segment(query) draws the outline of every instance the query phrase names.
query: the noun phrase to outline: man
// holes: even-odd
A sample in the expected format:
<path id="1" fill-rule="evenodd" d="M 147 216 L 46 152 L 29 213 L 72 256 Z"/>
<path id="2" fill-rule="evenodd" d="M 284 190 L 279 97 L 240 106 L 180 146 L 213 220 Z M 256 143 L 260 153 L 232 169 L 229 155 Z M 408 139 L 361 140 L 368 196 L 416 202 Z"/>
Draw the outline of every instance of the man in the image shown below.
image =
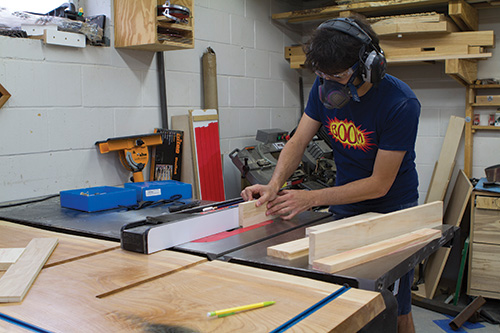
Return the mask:
<path id="1" fill-rule="evenodd" d="M 290 219 L 300 213 L 313 207 L 329 205 L 337 219 L 366 212 L 386 213 L 417 205 L 418 197 L 418 178 L 415 165 L 415 144 L 421 105 L 409 87 L 397 78 L 385 74 L 386 63 L 377 36 L 366 21 L 357 17 L 327 20 L 316 29 L 306 46 L 306 64 L 316 73 L 317 77 L 311 90 L 305 111 L 295 133 L 283 149 L 271 180 L 267 185 L 258 184 L 245 188 L 240 195 L 246 200 L 257 198 L 256 207 L 267 203 L 267 215 L 281 215 L 285 219 Z M 336 186 L 319 190 L 280 190 L 285 182 L 297 168 L 305 149 L 320 127 L 326 127 L 332 143 L 337 170 Z M 414 270 L 400 279 L 398 296 L 398 331 L 403 332 L 413 332 L 414 328 L 411 313 L 411 287 Z"/>

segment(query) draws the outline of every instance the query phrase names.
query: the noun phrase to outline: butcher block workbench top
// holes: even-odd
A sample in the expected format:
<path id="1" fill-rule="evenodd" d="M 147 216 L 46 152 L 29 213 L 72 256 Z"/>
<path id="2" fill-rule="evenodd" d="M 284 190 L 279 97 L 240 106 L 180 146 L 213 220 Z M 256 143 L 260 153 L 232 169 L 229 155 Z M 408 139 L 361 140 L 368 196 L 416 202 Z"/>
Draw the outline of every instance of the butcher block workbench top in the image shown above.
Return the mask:
<path id="1" fill-rule="evenodd" d="M 59 243 L 38 276 L 22 302 L 16 303 L 0 303 L 0 313 L 53 332 L 238 332 L 269 332 L 340 288 L 339 285 L 221 261 L 209 261 L 202 257 L 167 250 L 148 255 L 121 250 L 118 243 L 52 232 L 0 221 L 0 248 L 14 248 L 25 247 L 32 238 L 58 237 Z M 345 332 L 358 331 L 385 308 L 382 296 L 378 293 L 351 288 L 345 293 L 293 326 L 288 332 L 323 332 L 332 331 Z M 207 318 L 207 312 L 264 301 L 276 301 L 274 305 L 244 312 L 222 318 Z M 27 332 L 18 326 L 0 319 L 0 331 Z"/>

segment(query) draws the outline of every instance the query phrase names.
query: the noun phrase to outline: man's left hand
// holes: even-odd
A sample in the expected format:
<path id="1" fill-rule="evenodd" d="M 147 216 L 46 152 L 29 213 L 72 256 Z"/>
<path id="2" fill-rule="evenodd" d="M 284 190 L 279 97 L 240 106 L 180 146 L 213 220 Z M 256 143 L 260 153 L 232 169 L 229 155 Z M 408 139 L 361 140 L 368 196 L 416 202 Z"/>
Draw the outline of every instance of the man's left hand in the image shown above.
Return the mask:
<path id="1" fill-rule="evenodd" d="M 267 205 L 267 210 L 266 214 L 271 215 L 280 215 L 281 218 L 285 220 L 289 220 L 298 214 L 309 209 L 313 207 L 312 200 L 312 191 L 300 190 L 283 190 L 278 193 L 278 197 L 271 201 Z"/>

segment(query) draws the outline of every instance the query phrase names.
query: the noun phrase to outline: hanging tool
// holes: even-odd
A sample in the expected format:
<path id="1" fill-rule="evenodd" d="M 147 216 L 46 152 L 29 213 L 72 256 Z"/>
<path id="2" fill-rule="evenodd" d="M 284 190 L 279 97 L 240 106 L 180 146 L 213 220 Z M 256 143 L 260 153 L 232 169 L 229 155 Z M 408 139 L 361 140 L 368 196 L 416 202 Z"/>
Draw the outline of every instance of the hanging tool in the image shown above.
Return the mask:
<path id="1" fill-rule="evenodd" d="M 184 6 L 172 4 L 167 0 L 165 4 L 157 6 L 158 12 L 158 16 L 162 15 L 174 23 L 178 23 L 187 24 L 190 16 L 190 9 Z"/>
<path id="2" fill-rule="evenodd" d="M 107 153 L 111 151 L 119 151 L 119 157 L 121 162 L 126 169 L 134 173 L 131 179 L 134 182 L 144 182 L 144 177 L 142 171 L 149 161 L 149 151 L 147 147 L 162 144 L 162 138 L 161 134 L 145 134 L 143 135 L 131 136 L 125 137 L 111 138 L 104 141 L 99 141 L 95 143 L 99 148 L 101 153 Z"/>

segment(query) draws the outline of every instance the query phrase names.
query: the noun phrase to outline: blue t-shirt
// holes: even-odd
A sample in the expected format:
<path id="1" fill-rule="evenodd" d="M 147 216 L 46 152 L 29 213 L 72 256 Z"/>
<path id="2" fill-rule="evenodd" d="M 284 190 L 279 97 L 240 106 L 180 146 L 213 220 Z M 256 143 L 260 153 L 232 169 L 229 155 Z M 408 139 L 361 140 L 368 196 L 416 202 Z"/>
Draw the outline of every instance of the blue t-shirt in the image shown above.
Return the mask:
<path id="1" fill-rule="evenodd" d="M 311 118 L 322 123 L 326 127 L 334 152 L 334 159 L 337 166 L 336 185 L 342 185 L 360 179 L 369 177 L 372 173 L 376 156 L 378 149 L 406 152 L 396 178 L 388 193 L 383 197 L 346 205 L 332 206 L 331 210 L 335 213 L 337 209 L 341 211 L 350 211 L 359 213 L 371 211 L 382 211 L 418 200 L 418 177 L 415 164 L 415 144 L 420 113 L 420 103 L 407 84 L 390 75 L 386 75 L 377 87 L 373 87 L 364 95 L 360 97 L 360 102 L 351 101 L 344 107 L 340 109 L 326 109 L 319 98 L 319 79 L 317 78 L 311 90 L 305 112 Z"/>

